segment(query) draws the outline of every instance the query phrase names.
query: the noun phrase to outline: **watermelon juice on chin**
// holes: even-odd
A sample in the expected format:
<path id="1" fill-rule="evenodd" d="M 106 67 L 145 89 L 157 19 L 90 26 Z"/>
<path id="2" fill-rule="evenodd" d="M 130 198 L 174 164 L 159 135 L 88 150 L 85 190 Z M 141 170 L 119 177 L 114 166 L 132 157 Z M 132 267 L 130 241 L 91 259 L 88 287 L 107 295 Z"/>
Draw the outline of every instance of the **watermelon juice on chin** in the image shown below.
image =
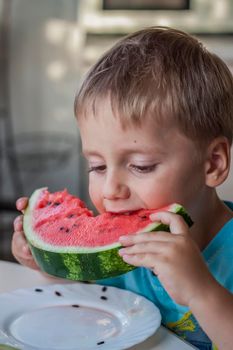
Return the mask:
<path id="1" fill-rule="evenodd" d="M 49 274 L 68 279 L 84 281 L 101 279 L 111 277 L 125 273 L 135 268 L 135 267 L 124 262 L 118 253 L 118 251 L 121 246 L 118 240 L 120 236 L 137 232 L 149 232 L 161 230 L 165 231 L 169 231 L 169 226 L 159 223 L 153 222 L 149 219 L 149 215 L 157 210 L 142 210 L 122 214 L 112 213 L 106 213 L 95 216 L 93 214 L 80 199 L 70 194 L 65 190 L 58 192 L 50 193 L 47 188 L 41 188 L 34 191 L 29 200 L 28 206 L 24 212 L 23 225 L 24 231 L 34 257 L 41 269 Z M 182 206 L 178 204 L 173 204 L 163 209 L 182 215 L 188 224 L 191 225 L 192 221 Z"/>

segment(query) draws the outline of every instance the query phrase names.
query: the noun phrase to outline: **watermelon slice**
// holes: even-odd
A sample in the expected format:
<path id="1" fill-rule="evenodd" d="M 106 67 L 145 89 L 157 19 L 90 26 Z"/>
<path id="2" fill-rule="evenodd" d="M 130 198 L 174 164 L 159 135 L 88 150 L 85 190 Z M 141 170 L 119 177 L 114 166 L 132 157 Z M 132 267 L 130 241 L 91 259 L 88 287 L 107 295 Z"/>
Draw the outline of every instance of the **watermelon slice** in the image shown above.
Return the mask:
<path id="1" fill-rule="evenodd" d="M 161 223 L 151 222 L 149 215 L 157 210 L 142 210 L 121 214 L 107 212 L 103 214 L 95 216 L 93 214 L 80 199 L 70 194 L 66 190 L 54 193 L 50 193 L 47 188 L 42 188 L 36 190 L 29 199 L 29 203 L 24 213 L 23 226 L 25 234 L 30 246 L 33 255 L 36 261 L 42 270 L 48 273 L 56 276 L 73 280 L 92 280 L 101 279 L 125 273 L 135 268 L 135 267 L 124 262 L 118 253 L 120 246 L 118 240 L 121 235 L 142 231 L 146 232 L 162 230 L 169 231 L 169 227 Z M 190 226 L 192 221 L 182 206 L 177 204 L 173 204 L 163 209 L 182 215 Z"/>

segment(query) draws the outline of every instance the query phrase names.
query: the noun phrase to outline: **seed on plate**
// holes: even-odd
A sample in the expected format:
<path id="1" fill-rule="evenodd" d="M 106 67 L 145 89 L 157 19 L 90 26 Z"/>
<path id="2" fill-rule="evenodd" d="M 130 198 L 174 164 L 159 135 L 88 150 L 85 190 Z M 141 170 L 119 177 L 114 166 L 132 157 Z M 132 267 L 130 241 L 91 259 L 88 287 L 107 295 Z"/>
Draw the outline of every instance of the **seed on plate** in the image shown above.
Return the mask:
<path id="1" fill-rule="evenodd" d="M 59 291 L 55 291 L 55 295 L 59 296 L 63 296 L 62 295 Z"/>

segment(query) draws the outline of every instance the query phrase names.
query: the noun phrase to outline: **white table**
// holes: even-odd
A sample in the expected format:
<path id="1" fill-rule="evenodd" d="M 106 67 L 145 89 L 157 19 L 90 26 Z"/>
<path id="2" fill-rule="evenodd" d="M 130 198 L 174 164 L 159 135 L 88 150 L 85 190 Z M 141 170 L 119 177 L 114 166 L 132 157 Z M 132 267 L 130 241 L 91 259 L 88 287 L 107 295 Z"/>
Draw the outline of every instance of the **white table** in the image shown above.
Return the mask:
<path id="1" fill-rule="evenodd" d="M 0 261 L 0 293 L 10 292 L 15 289 L 24 288 L 28 288 L 36 286 L 46 285 L 58 283 L 67 284 L 73 283 L 71 281 L 67 280 L 58 279 L 54 277 L 51 277 L 41 273 L 22 266 L 18 264 L 4 261 Z M 165 328 L 162 325 L 157 332 L 152 336 L 142 343 L 132 347 L 128 350 L 186 350 L 195 349 L 193 347 L 182 340 Z"/>

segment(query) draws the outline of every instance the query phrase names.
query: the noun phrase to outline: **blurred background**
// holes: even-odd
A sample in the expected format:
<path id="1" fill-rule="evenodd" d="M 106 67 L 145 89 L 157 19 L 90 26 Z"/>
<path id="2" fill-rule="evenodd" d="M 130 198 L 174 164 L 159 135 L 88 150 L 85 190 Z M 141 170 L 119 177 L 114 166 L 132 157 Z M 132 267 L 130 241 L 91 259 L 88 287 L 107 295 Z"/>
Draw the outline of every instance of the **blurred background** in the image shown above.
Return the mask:
<path id="1" fill-rule="evenodd" d="M 14 201 L 20 196 L 28 196 L 35 188 L 46 186 L 52 191 L 66 188 L 72 193 L 79 196 L 90 205 L 87 189 L 86 172 L 83 160 L 80 155 L 80 141 L 73 111 L 74 97 L 83 76 L 88 69 L 104 51 L 113 45 L 116 40 L 128 33 L 147 26 L 156 25 L 170 26 L 187 31 L 199 37 L 210 50 L 218 54 L 233 71 L 233 0 L 82 0 L 0 0 L 0 259 L 13 260 L 10 250 L 10 244 L 13 230 L 12 223 L 17 214 Z M 222 198 L 232 200 L 233 178 L 232 170 L 228 181 L 218 189 Z"/>

